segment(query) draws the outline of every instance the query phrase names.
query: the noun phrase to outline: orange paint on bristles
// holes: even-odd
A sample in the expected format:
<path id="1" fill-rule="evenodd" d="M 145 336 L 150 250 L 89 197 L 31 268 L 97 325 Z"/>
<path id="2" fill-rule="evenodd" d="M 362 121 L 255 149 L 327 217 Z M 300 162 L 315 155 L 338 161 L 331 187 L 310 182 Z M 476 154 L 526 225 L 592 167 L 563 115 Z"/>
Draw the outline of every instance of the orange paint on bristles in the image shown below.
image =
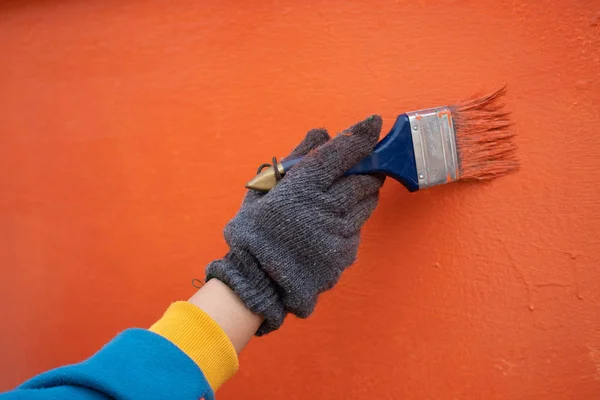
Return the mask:
<path id="1" fill-rule="evenodd" d="M 506 85 L 500 89 L 486 96 L 468 99 L 451 107 L 459 159 L 460 180 L 484 180 L 493 179 L 515 171 L 520 167 L 516 155 L 516 145 L 513 140 L 515 134 L 509 117 L 509 113 L 504 110 L 504 104 L 500 102 L 500 98 L 506 93 Z"/>

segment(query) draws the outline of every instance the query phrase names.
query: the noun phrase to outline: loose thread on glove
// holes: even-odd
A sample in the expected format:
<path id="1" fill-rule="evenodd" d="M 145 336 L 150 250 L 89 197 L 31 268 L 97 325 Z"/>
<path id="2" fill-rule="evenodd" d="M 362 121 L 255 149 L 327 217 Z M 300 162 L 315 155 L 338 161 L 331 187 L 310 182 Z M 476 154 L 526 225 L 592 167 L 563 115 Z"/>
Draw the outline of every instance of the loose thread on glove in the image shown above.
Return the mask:
<path id="1" fill-rule="evenodd" d="M 277 181 L 281 180 L 282 176 L 278 168 L 277 167 L 278 163 L 276 157 L 272 157 L 272 164 L 265 163 L 259 166 L 258 171 L 257 169 L 257 174 L 260 174 L 263 169 L 266 168 L 273 166 L 274 168 L 274 172 L 276 180 Z"/>
<path id="2" fill-rule="evenodd" d="M 205 284 L 199 279 L 195 278 L 193 279 L 192 280 L 192 286 L 198 289 L 199 289 Z"/>

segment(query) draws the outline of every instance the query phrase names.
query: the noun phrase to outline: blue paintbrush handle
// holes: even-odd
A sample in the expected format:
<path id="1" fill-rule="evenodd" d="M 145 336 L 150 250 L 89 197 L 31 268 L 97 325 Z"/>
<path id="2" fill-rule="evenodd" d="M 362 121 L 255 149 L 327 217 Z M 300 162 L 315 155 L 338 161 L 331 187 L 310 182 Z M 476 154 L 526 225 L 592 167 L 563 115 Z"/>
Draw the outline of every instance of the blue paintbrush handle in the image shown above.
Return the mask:
<path id="1" fill-rule="evenodd" d="M 346 175 L 380 173 L 391 177 L 395 179 L 405 186 L 409 191 L 413 192 L 419 189 L 418 179 L 410 125 L 408 116 L 402 113 L 397 119 L 394 125 L 388 134 L 377 144 L 372 153 L 346 172 Z M 296 159 L 286 160 L 282 162 L 283 168 L 286 171 L 302 159 L 297 157 Z"/>

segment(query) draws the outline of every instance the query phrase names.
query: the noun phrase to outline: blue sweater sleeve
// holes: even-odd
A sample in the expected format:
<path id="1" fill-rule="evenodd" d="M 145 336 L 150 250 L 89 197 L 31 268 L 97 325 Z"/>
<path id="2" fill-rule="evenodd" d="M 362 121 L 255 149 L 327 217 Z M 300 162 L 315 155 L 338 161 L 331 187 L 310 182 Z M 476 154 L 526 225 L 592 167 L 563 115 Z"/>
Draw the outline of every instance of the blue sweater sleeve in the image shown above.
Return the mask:
<path id="1" fill-rule="evenodd" d="M 170 341 L 155 333 L 142 329 L 129 329 L 120 334 L 89 359 L 80 363 L 59 368 L 43 373 L 27 381 L 13 391 L 0 394 L 0 400 L 29 399 L 35 400 L 56 399 L 91 400 L 110 399 L 144 400 L 161 399 L 183 400 L 214 399 L 214 394 L 199 367 L 182 351 Z"/>

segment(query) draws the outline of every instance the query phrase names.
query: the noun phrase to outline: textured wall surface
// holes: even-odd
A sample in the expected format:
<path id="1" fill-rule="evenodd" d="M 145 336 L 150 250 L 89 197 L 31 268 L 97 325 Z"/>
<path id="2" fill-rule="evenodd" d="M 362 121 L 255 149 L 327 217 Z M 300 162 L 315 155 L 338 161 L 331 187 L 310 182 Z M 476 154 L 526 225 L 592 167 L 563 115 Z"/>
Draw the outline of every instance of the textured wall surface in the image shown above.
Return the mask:
<path id="1" fill-rule="evenodd" d="M 309 128 L 324 126 L 335 132 L 374 112 L 382 114 L 387 131 L 399 112 L 454 102 L 473 93 L 509 84 L 507 100 L 517 126 L 522 171 L 488 185 L 453 185 L 411 195 L 395 182 L 386 183 L 379 208 L 365 229 L 358 263 L 344 275 L 337 289 L 323 296 L 313 317 L 306 321 L 290 318 L 280 332 L 254 341 L 241 357 L 241 372 L 219 392 L 219 399 L 393 399 L 591 399 L 600 396 L 600 205 L 597 172 L 600 164 L 600 5 L 597 1 L 450 1 L 384 1 L 373 5 L 360 1 L 208 1 L 3 1 L 0 7 L 0 274 L 0 389 L 7 389 L 43 369 L 83 359 L 125 327 L 150 325 L 172 300 L 187 298 L 193 291 L 189 279 L 202 276 L 205 264 L 226 251 L 220 230 L 240 205 L 244 183 L 261 163 L 287 152 Z"/>

